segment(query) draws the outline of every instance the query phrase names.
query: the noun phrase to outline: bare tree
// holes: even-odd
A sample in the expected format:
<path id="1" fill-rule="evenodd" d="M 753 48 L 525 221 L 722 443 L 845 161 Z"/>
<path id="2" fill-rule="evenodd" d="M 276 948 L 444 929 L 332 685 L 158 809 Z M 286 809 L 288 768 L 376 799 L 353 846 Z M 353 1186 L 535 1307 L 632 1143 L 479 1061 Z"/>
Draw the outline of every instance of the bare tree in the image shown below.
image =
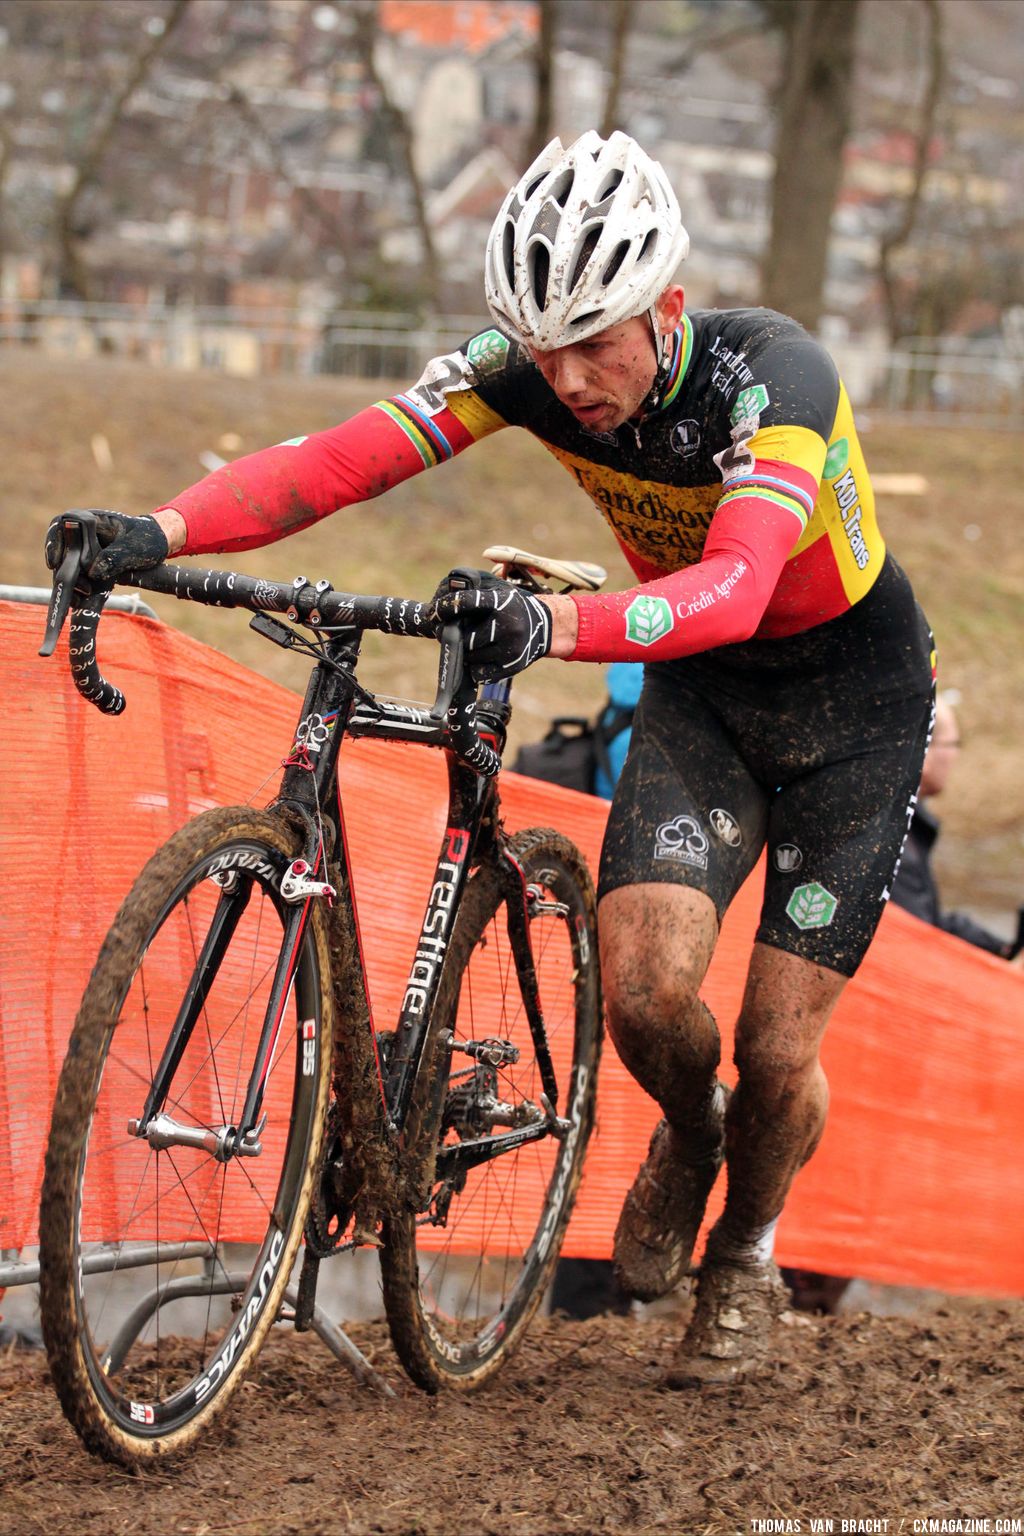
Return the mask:
<path id="1" fill-rule="evenodd" d="M 411 193 L 415 221 L 422 248 L 424 298 L 435 311 L 440 305 L 441 287 L 440 270 L 426 200 L 425 190 L 415 162 L 413 130 L 407 116 L 395 102 L 378 67 L 376 49 L 379 25 L 377 0 L 361 0 L 354 6 L 346 5 L 343 10 L 354 18 L 354 39 L 366 76 L 377 93 L 381 114 L 401 162 Z"/>
<path id="2" fill-rule="evenodd" d="M 610 48 L 610 75 L 601 128 L 602 137 L 608 137 L 618 125 L 620 103 L 625 67 L 628 37 L 634 10 L 633 0 L 613 0 Z"/>
<path id="3" fill-rule="evenodd" d="M 822 310 L 831 221 L 842 174 L 842 152 L 850 128 L 855 42 L 860 0 L 759 0 L 767 19 L 781 31 L 784 45 L 783 72 L 779 94 L 770 234 L 762 272 L 762 302 L 797 318 L 811 331 L 818 327 Z"/>
<path id="4" fill-rule="evenodd" d="M 921 0 L 925 8 L 928 37 L 928 62 L 924 96 L 916 137 L 911 187 L 897 222 L 881 239 L 879 249 L 879 270 L 890 340 L 896 342 L 908 327 L 901 306 L 898 280 L 894 268 L 894 256 L 910 239 L 919 210 L 933 132 L 945 76 L 945 56 L 941 8 L 937 0 Z"/>
<path id="5" fill-rule="evenodd" d="M 106 108 L 96 120 L 75 165 L 71 185 L 57 205 L 56 218 L 60 286 L 63 293 L 83 299 L 88 298 L 88 272 L 81 257 L 80 242 L 83 233 L 80 212 L 84 196 L 99 180 L 103 164 L 132 97 L 147 79 L 155 62 L 188 10 L 192 0 L 173 0 L 161 30 L 155 31 L 141 49 L 120 86 L 115 89 Z"/>
<path id="6" fill-rule="evenodd" d="M 243 89 L 235 83 L 225 87 L 225 99 L 238 114 L 255 141 L 262 144 L 276 176 L 285 183 L 301 207 L 319 225 L 330 242 L 342 247 L 347 243 L 347 234 L 342 224 L 307 187 L 299 182 L 287 161 L 281 146 Z"/>

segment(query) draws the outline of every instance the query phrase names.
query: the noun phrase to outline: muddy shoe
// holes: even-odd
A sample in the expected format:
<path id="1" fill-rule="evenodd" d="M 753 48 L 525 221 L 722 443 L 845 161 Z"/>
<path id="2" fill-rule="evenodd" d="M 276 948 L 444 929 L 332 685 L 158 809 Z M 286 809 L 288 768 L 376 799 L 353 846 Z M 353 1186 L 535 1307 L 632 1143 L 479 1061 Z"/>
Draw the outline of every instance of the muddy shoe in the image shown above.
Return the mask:
<path id="1" fill-rule="evenodd" d="M 774 1323 L 790 1303 L 788 1292 L 774 1263 L 744 1265 L 711 1261 L 706 1257 L 699 1277 L 695 1310 L 674 1364 L 665 1377 L 665 1385 L 673 1388 L 730 1383 L 757 1370 L 768 1359 Z"/>
<path id="2" fill-rule="evenodd" d="M 666 1295 L 686 1276 L 708 1198 L 723 1160 L 722 1145 L 697 1165 L 681 1161 L 671 1127 L 662 1119 L 653 1133 L 648 1155 L 626 1197 L 615 1234 L 613 1252 L 615 1279 L 626 1294 L 645 1303 Z M 718 1094 L 719 1114 L 724 1114 L 725 1092 Z"/>

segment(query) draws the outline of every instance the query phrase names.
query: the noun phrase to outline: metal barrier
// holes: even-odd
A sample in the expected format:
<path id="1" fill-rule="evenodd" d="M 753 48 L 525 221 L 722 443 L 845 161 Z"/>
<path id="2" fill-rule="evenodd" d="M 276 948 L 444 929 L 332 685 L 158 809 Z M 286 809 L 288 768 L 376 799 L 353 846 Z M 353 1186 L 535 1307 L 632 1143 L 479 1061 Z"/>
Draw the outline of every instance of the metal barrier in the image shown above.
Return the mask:
<path id="1" fill-rule="evenodd" d="M 20 586 L 0 584 L 0 601 L 48 605 L 51 595 L 51 588 Z M 137 593 L 113 594 L 107 598 L 105 609 L 125 612 L 157 619 L 158 615 Z"/>
<path id="2" fill-rule="evenodd" d="M 485 316 L 444 316 L 431 323 L 413 315 L 390 312 L 148 307 L 45 300 L 34 304 L 0 304 L 0 344 L 31 346 L 43 352 L 83 359 L 106 355 L 134 359 L 159 367 L 217 371 L 240 376 L 271 374 L 335 374 L 367 379 L 412 381 L 431 357 L 450 351 L 487 323 Z M 874 409 L 917 422 L 1018 429 L 1024 418 L 1024 349 L 1010 337 L 993 337 L 979 341 L 943 337 L 910 339 L 891 348 L 875 343 L 828 341 L 857 410 Z"/>

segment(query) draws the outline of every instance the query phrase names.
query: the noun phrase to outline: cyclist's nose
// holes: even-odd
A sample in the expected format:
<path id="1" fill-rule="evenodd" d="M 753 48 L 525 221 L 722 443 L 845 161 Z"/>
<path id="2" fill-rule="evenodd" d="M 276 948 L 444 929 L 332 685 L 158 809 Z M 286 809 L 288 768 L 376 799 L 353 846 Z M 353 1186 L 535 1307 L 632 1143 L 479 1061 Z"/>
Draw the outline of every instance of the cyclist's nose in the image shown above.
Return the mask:
<path id="1" fill-rule="evenodd" d="M 548 380 L 552 387 L 560 398 L 571 398 L 585 391 L 587 380 L 587 368 L 584 360 L 573 347 L 565 347 L 551 354 L 551 372 Z"/>

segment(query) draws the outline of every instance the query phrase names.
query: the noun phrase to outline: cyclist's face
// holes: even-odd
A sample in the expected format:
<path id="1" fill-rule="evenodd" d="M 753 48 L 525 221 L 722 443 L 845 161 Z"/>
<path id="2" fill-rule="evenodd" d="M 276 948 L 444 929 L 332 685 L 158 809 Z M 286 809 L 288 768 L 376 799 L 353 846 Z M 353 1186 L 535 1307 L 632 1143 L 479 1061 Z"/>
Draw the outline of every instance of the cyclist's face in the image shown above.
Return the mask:
<path id="1" fill-rule="evenodd" d="M 645 315 L 626 320 L 582 341 L 544 352 L 530 347 L 531 356 L 551 389 L 582 425 L 593 431 L 611 432 L 636 415 L 653 384 L 658 367 L 649 318 Z M 682 311 L 683 289 L 676 287 L 666 289 L 658 302 L 659 327 L 667 335 L 677 326 Z"/>

